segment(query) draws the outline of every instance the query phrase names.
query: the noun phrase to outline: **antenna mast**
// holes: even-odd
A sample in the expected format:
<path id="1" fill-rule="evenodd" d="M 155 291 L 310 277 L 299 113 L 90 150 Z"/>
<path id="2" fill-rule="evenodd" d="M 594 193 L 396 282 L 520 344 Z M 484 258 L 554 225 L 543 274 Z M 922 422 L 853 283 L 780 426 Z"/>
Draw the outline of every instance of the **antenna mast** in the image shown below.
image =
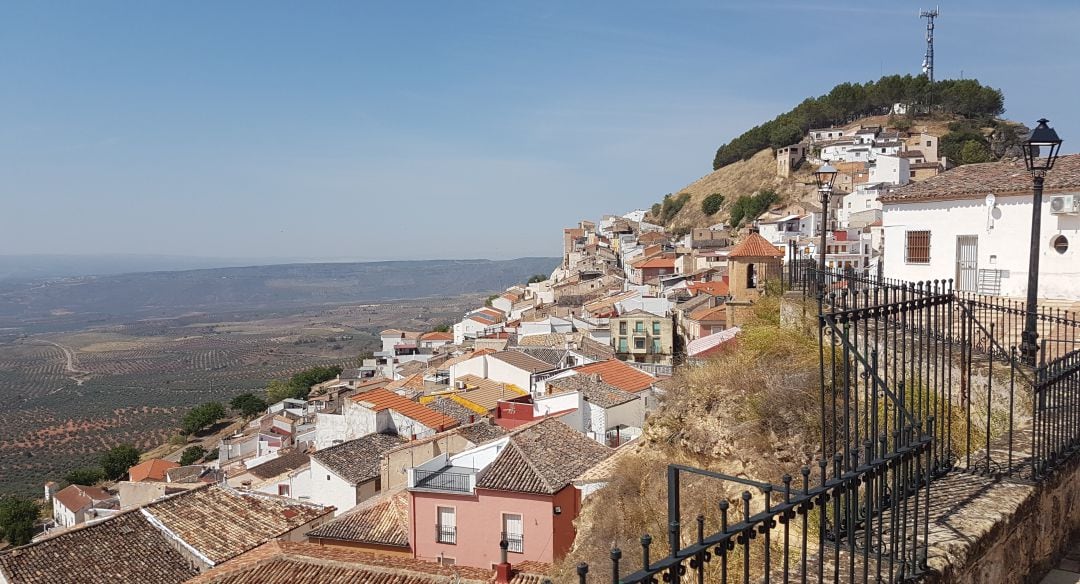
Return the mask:
<path id="1" fill-rule="evenodd" d="M 922 65 L 922 72 L 927 76 L 930 86 L 928 102 L 928 114 L 932 113 L 934 74 L 934 34 L 935 20 L 939 15 L 938 7 L 931 10 L 921 10 L 918 17 L 926 19 L 926 51 Z"/>

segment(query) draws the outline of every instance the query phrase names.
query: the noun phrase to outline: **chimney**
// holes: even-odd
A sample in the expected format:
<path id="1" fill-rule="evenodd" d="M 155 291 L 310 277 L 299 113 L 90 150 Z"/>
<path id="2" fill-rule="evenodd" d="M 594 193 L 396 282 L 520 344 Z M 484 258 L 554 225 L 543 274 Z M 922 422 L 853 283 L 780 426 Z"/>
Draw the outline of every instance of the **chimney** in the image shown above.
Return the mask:
<path id="1" fill-rule="evenodd" d="M 504 536 L 499 542 L 500 552 L 500 562 L 496 567 L 495 584 L 509 584 L 513 574 L 512 567 L 508 560 L 507 553 L 508 547 L 508 543 Z"/>
<path id="2" fill-rule="evenodd" d="M 471 414 L 469 416 L 469 423 L 471 424 L 475 422 L 475 415 Z"/>

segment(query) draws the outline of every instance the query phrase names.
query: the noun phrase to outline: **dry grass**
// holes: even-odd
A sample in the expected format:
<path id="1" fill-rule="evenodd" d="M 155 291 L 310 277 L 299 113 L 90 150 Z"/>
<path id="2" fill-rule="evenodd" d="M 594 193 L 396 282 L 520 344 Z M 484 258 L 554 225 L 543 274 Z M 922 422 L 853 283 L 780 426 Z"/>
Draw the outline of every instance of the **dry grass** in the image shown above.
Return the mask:
<path id="1" fill-rule="evenodd" d="M 756 305 L 756 318 L 745 326 L 737 348 L 700 366 L 680 369 L 676 385 L 664 397 L 660 408 L 649 418 L 644 438 L 636 451 L 620 460 L 617 475 L 607 486 L 587 500 L 577 524 L 578 534 L 573 552 L 556 566 L 554 582 L 575 581 L 573 567 L 580 561 L 588 562 L 598 583 L 610 574 L 610 551 L 614 545 L 624 550 L 625 574 L 640 566 L 640 536 L 647 532 L 654 538 L 653 558 L 665 556 L 667 527 L 665 468 L 675 462 L 723 473 L 777 483 L 784 474 L 798 475 L 798 469 L 814 457 L 819 429 L 817 340 L 808 331 L 780 328 L 778 299 L 766 297 Z M 692 537 L 694 517 L 704 514 L 707 534 L 717 531 L 720 523 L 719 500 L 737 501 L 745 487 L 721 480 L 686 477 L 681 488 L 685 538 Z M 754 511 L 763 504 L 759 493 L 754 493 Z"/>

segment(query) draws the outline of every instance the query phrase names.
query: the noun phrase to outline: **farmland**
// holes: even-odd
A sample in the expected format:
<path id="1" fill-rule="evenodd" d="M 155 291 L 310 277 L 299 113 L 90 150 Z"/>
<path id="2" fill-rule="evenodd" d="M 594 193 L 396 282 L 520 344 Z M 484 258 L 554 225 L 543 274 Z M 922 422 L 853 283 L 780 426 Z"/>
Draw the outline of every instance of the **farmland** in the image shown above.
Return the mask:
<path id="1" fill-rule="evenodd" d="M 97 323 L 74 330 L 25 330 L 0 338 L 0 474 L 0 493 L 37 494 L 44 480 L 59 480 L 67 470 L 92 463 L 103 449 L 126 441 L 146 450 L 175 435 L 179 419 L 188 407 L 211 400 L 226 400 L 243 391 L 261 390 L 269 379 L 284 378 L 304 368 L 321 364 L 355 365 L 358 355 L 377 349 L 379 330 L 392 327 L 425 330 L 458 318 L 467 309 L 483 301 L 477 295 L 446 298 L 223 313 L 194 312 L 175 317 Z"/>

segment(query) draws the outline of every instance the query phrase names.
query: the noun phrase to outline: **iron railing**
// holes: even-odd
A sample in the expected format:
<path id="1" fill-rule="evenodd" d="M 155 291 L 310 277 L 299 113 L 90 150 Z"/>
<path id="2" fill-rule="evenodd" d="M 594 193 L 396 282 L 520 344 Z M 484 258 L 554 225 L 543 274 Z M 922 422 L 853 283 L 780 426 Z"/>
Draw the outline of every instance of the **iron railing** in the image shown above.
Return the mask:
<path id="1" fill-rule="evenodd" d="M 524 536 L 520 533 L 503 532 L 501 535 L 502 541 L 507 542 L 507 549 L 509 552 L 520 553 L 524 553 Z"/>
<path id="2" fill-rule="evenodd" d="M 438 490 L 462 493 L 471 493 L 473 488 L 472 481 L 473 475 L 465 473 L 450 472 L 438 470 L 434 471 L 415 469 L 413 488 Z"/>
<path id="3" fill-rule="evenodd" d="M 456 526 L 435 525 L 436 537 L 436 543 L 452 544 L 456 545 L 457 541 L 457 535 Z"/>
<path id="4" fill-rule="evenodd" d="M 935 480 L 953 471 L 1040 481 L 1080 450 L 1080 353 L 1076 333 L 1080 323 L 1070 311 L 1040 308 L 1037 314 L 1043 359 L 1034 369 L 1022 362 L 1017 351 L 1025 313 L 1024 303 L 954 290 L 951 279 L 912 283 L 880 277 L 869 270 L 818 270 L 813 262 L 795 258 L 782 273 L 781 289 L 802 291 L 807 304 L 817 303 L 820 375 L 821 451 L 828 456 L 814 470 L 803 467 L 801 480 L 785 476 L 780 486 L 678 465 L 668 466 L 668 528 L 666 552 L 654 559 L 651 536 L 642 537 L 639 567 L 624 567 L 621 549 L 611 550 L 610 582 L 617 584 L 664 582 L 904 582 L 921 578 L 927 570 L 931 505 Z M 680 483 L 685 475 L 751 488 L 734 501 L 720 500 L 718 521 L 699 514 L 688 537 L 681 516 Z M 578 566 L 579 582 L 587 582 L 588 565 Z M 1020 434 L 1031 433 L 1030 449 Z"/>

